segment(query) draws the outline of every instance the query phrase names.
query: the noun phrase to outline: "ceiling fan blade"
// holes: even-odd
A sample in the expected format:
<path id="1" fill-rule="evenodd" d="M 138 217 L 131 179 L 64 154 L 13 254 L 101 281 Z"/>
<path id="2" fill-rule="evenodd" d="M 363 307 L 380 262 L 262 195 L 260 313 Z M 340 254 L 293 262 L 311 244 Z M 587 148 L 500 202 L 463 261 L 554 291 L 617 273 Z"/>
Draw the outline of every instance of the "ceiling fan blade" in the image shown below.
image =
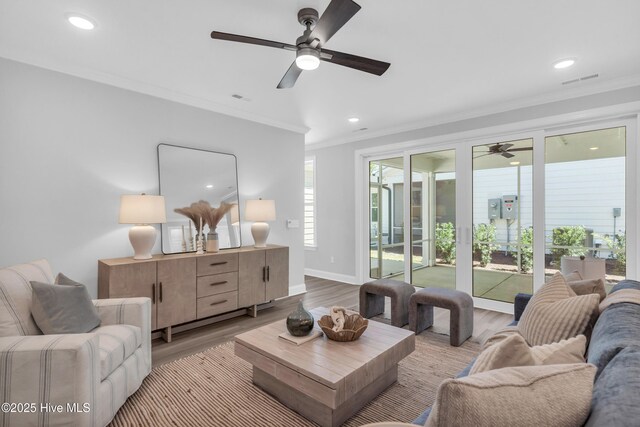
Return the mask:
<path id="1" fill-rule="evenodd" d="M 278 48 L 295 51 L 297 50 L 297 46 L 284 43 L 268 40 L 245 36 L 215 31 L 211 32 L 211 38 L 220 40 L 224 40 L 244 43 L 263 46 Z"/>
<path id="2" fill-rule="evenodd" d="M 506 152 L 502 152 L 501 155 L 502 156 L 505 158 L 511 158 L 516 156 L 510 153 L 505 151 Z"/>
<path id="3" fill-rule="evenodd" d="M 533 147 L 523 147 L 521 148 L 516 148 L 510 149 L 507 151 L 511 152 L 524 151 L 529 151 L 533 150 Z"/>
<path id="4" fill-rule="evenodd" d="M 358 56 L 335 51 L 327 50 L 323 49 L 320 60 L 333 63 L 373 74 L 380 76 L 389 68 L 390 64 L 388 63 Z M 327 53 L 330 57 L 326 55 Z"/>
<path id="5" fill-rule="evenodd" d="M 503 151 L 503 152 L 508 150 L 509 148 L 513 146 L 513 144 L 508 143 L 504 143 L 506 144 L 497 145 L 499 151 Z"/>
<path id="6" fill-rule="evenodd" d="M 332 0 L 325 10 L 312 31 L 307 41 L 309 43 L 315 39 L 319 39 L 319 45 L 322 46 L 347 22 L 362 8 L 352 0 Z"/>
<path id="7" fill-rule="evenodd" d="M 298 78 L 303 70 L 298 67 L 294 61 L 285 74 L 279 83 L 277 87 L 278 89 L 289 88 L 293 87 Z"/>

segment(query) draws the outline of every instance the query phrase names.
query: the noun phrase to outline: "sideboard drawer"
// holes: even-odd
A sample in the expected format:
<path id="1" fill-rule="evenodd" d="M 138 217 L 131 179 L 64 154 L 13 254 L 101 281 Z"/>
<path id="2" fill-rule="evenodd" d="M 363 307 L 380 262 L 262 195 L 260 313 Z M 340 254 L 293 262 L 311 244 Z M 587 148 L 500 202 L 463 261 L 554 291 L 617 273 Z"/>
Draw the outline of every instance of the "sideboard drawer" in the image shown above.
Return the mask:
<path id="1" fill-rule="evenodd" d="M 208 256 L 197 257 L 197 276 L 203 276 L 238 271 L 238 253 L 231 253 L 229 254 L 219 254 Z"/>
<path id="2" fill-rule="evenodd" d="M 197 318 L 199 319 L 235 310 L 238 308 L 238 291 L 233 291 L 200 298 L 197 301 Z"/>
<path id="3" fill-rule="evenodd" d="M 226 273 L 214 275 L 203 276 L 197 277 L 197 297 L 199 298 L 203 297 L 227 292 L 236 291 L 238 290 L 238 272 L 232 272 L 230 273 Z"/>

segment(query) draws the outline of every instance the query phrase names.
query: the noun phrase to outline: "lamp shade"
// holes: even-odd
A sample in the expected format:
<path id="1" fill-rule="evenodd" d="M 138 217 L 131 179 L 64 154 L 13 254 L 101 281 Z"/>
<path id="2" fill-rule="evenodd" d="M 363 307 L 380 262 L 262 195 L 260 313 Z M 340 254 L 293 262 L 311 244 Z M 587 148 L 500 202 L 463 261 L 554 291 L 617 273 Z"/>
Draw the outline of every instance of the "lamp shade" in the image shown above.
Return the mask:
<path id="1" fill-rule="evenodd" d="M 240 220 L 240 218 L 239 207 L 237 203 L 234 203 L 230 211 L 230 221 L 232 225 L 234 225 L 239 224 Z"/>
<path id="2" fill-rule="evenodd" d="M 257 221 L 262 222 L 269 221 L 273 221 L 276 219 L 275 200 L 264 200 L 261 199 L 257 200 L 246 200 L 245 219 L 249 221 Z"/>
<path id="3" fill-rule="evenodd" d="M 144 194 L 140 195 L 122 195 L 120 205 L 119 224 L 153 224 L 166 223 L 166 216 L 164 196 L 147 195 Z"/>

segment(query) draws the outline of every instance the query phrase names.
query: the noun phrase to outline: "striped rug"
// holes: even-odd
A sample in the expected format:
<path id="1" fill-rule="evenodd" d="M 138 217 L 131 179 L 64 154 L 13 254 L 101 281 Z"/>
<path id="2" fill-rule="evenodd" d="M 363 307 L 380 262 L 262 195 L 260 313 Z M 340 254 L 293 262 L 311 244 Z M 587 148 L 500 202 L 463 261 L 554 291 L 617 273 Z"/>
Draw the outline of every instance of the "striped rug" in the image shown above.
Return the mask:
<path id="1" fill-rule="evenodd" d="M 311 426 L 316 425 L 286 407 L 251 383 L 252 369 L 250 364 L 235 356 L 233 352 L 233 343 L 229 342 L 202 352 L 155 368 L 135 394 L 131 396 L 115 417 L 110 426 L 213 426 L 217 427 L 238 426 L 266 427 Z M 453 377 L 467 365 L 480 351 L 480 345 L 469 340 L 461 347 L 450 347 L 448 336 L 426 331 L 416 337 L 416 350 L 399 364 L 399 380 L 343 425 L 353 427 L 373 422 L 386 421 L 410 422 L 433 402 L 438 385 L 445 379 Z"/>

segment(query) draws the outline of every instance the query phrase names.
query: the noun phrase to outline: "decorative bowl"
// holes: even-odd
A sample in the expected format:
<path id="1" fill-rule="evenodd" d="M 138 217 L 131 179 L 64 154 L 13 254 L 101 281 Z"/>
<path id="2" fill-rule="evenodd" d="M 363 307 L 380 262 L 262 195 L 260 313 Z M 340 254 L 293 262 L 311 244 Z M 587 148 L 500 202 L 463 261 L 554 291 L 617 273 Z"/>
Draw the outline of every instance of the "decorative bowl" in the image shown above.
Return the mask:
<path id="1" fill-rule="evenodd" d="M 358 339 L 368 327 L 368 320 L 360 315 L 358 314 L 350 314 L 345 317 L 345 323 L 343 331 L 337 332 L 333 331 L 333 321 L 329 315 L 324 315 L 317 323 L 328 338 L 335 341 L 344 342 L 354 341 Z"/>

